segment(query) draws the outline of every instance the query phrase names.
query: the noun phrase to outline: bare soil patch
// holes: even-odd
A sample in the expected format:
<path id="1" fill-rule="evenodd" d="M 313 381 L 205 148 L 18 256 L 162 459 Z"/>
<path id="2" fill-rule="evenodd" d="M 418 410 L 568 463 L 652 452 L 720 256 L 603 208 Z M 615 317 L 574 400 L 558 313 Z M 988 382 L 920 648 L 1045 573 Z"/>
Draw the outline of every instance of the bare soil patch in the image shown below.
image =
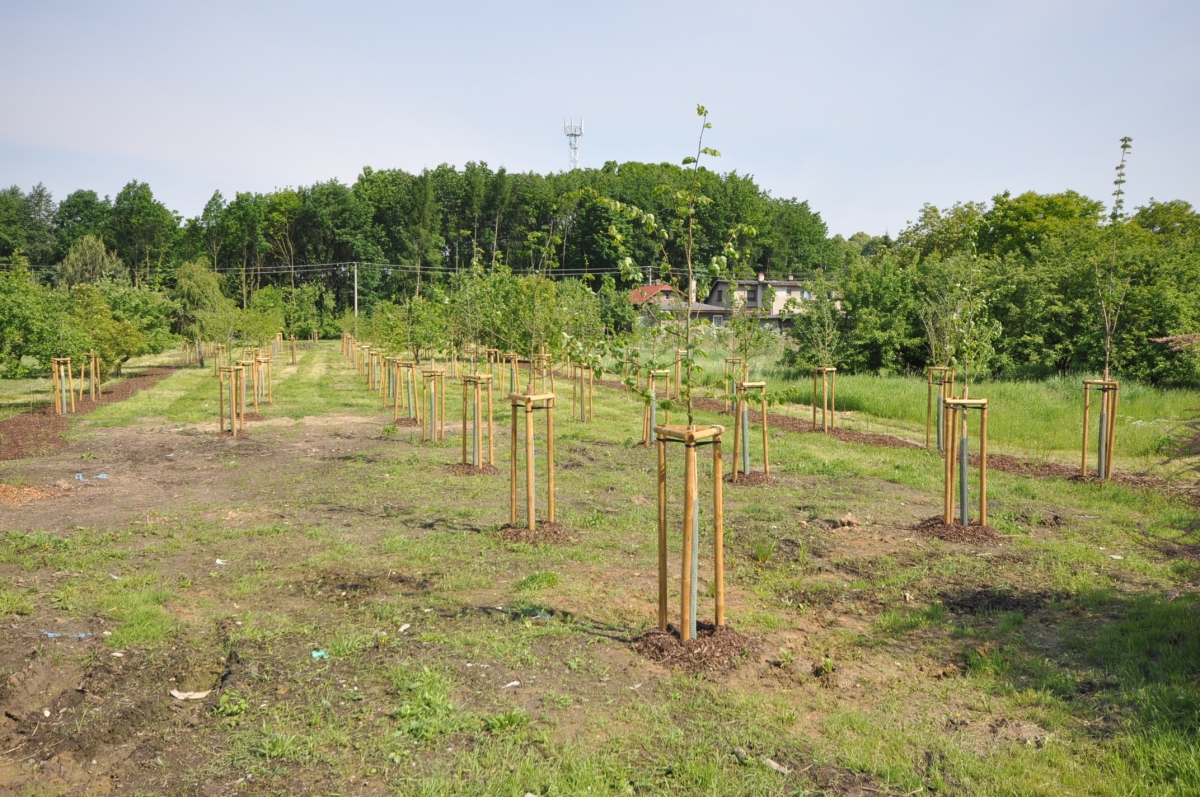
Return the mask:
<path id="1" fill-rule="evenodd" d="M 498 530 L 498 535 L 507 541 L 534 544 L 552 543 L 557 544 L 575 542 L 578 538 L 567 530 L 565 526 L 556 522 L 538 521 L 532 531 L 526 525 L 519 526 L 505 525 Z"/>
<path id="2" fill-rule="evenodd" d="M 485 464 L 478 467 L 469 464 L 459 463 L 450 463 L 445 466 L 447 471 L 454 475 L 463 476 L 476 476 L 483 475 L 494 476 L 501 475 L 501 471 L 493 465 Z"/>
<path id="3" fill-rule="evenodd" d="M 645 632 L 635 640 L 634 645 L 639 654 L 661 665 L 694 673 L 709 672 L 726 672 L 749 660 L 758 652 L 757 642 L 727 625 L 719 626 L 709 622 L 701 621 L 697 623 L 697 636 L 685 642 L 681 641 L 678 628 L 673 624 L 668 625 L 667 631 L 656 629 Z"/>
<path id="4" fill-rule="evenodd" d="M 57 497 L 60 493 L 30 486 L 18 485 L 0 484 L 0 505 L 11 506 L 19 506 L 29 502 L 48 499 Z"/>
<path id="5" fill-rule="evenodd" d="M 999 541 L 1000 535 L 992 526 L 980 526 L 977 521 L 965 526 L 958 523 L 945 524 L 943 517 L 935 516 L 919 523 L 912 528 L 923 536 L 940 539 L 947 542 L 985 544 L 994 544 Z"/>
<path id="6" fill-rule="evenodd" d="M 739 473 L 736 483 L 733 479 L 732 473 L 725 477 L 725 483 L 741 486 L 746 486 L 750 487 L 774 484 L 775 478 L 767 475 L 761 471 L 752 471 L 748 473 Z"/>
<path id="7" fill-rule="evenodd" d="M 69 428 L 70 418 L 91 412 L 98 407 L 126 400 L 135 394 L 150 387 L 174 373 L 177 368 L 164 366 L 148 369 L 138 374 L 125 377 L 114 385 L 104 388 L 100 399 L 94 402 L 87 398 L 76 401 L 76 413 L 62 415 L 54 414 L 53 404 L 45 404 L 0 422 L 0 460 L 14 460 L 54 453 L 67 444 L 63 435 Z"/>

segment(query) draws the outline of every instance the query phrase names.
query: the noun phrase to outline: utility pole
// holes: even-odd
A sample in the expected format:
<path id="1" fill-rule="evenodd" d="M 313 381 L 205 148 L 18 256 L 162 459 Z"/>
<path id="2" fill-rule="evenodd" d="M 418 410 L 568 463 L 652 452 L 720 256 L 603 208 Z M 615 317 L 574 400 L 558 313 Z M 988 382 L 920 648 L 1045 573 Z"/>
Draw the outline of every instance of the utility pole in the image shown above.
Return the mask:
<path id="1" fill-rule="evenodd" d="M 357 338 L 358 298 L 358 262 L 354 262 L 354 305 L 355 327 L 355 335 Z"/>

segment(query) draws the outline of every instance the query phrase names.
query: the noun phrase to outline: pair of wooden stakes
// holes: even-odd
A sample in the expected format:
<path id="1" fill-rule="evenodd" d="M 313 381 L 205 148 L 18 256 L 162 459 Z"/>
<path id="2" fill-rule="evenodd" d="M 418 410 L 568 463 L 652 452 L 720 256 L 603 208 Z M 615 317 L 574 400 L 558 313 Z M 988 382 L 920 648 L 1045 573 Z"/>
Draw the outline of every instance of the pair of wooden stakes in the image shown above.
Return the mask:
<path id="1" fill-rule="evenodd" d="M 94 402 L 99 400 L 101 393 L 100 362 L 97 354 L 93 351 L 87 355 L 86 362 L 81 364 L 77 391 L 73 372 L 72 361 L 70 357 L 51 359 L 52 387 L 55 414 L 76 413 L 76 391 L 79 401 L 83 401 L 85 380 L 88 386 L 90 400 Z"/>
<path id="2" fill-rule="evenodd" d="M 963 526 L 969 525 L 969 427 L 967 416 L 970 411 L 979 411 L 979 525 L 987 525 L 987 399 L 954 398 L 955 370 L 947 366 L 932 366 L 927 368 L 927 404 L 926 449 L 931 447 L 935 427 L 938 451 L 944 455 L 943 522 L 948 526 L 956 521 Z M 959 514 L 955 518 L 956 501 Z"/>

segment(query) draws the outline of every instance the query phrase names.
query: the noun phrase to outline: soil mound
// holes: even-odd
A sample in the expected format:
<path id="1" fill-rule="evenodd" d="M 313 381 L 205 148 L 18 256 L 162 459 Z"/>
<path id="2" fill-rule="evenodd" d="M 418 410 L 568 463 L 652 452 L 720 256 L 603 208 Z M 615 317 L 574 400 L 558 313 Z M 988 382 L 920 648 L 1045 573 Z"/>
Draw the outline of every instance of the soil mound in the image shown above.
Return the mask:
<path id="1" fill-rule="evenodd" d="M 936 516 L 920 522 L 912 528 L 923 536 L 939 539 L 947 542 L 985 544 L 993 544 L 999 541 L 1000 535 L 992 526 L 982 526 L 975 522 L 971 522 L 967 527 L 956 522 L 946 525 L 942 517 Z"/>
<path id="2" fill-rule="evenodd" d="M 735 483 L 731 474 L 725 477 L 725 482 L 729 484 L 735 484 L 739 486 L 757 486 L 773 484 L 775 481 L 774 477 L 767 476 L 763 471 L 752 471 L 749 473 L 740 473 Z"/>
<path id="3" fill-rule="evenodd" d="M 640 655 L 665 666 L 694 673 L 707 672 L 725 672 L 735 668 L 752 657 L 757 651 L 757 642 L 726 625 L 717 627 L 713 623 L 701 621 L 697 623 L 697 636 L 685 642 L 680 641 L 679 632 L 674 624 L 669 625 L 666 631 L 655 629 L 645 632 L 634 641 L 635 648 Z"/>
<path id="4" fill-rule="evenodd" d="M 505 525 L 498 530 L 498 535 L 507 541 L 531 544 L 545 544 L 550 543 L 557 544 L 573 542 L 577 539 L 561 524 L 544 521 L 539 521 L 532 531 L 525 525 L 519 526 Z"/>

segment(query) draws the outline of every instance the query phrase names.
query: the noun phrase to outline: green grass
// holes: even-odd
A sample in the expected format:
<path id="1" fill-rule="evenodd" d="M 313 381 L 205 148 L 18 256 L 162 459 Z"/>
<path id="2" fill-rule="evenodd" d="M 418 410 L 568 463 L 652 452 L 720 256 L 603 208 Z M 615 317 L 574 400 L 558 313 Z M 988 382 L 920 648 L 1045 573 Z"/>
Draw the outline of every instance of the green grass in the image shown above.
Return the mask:
<path id="1" fill-rule="evenodd" d="M 557 418 L 558 512 L 578 542 L 538 546 L 508 543 L 492 532 L 508 518 L 507 476 L 460 478 L 443 467 L 459 458 L 458 438 L 422 446 L 404 427 L 383 435 L 391 419 L 327 343 L 278 372 L 271 417 L 315 421 L 254 427 L 249 445 L 225 451 L 207 474 L 210 501 L 162 499 L 156 524 L 12 531 L 0 543 L 0 607 L 14 623 L 102 617 L 129 663 L 169 655 L 217 669 L 234 660 L 234 680 L 204 709 L 202 749 L 189 740 L 163 753 L 163 792 L 229 787 L 248 775 L 267 792 L 345 792 L 366 779 L 383 792 L 425 795 L 836 794 L 822 772 L 858 773 L 880 792 L 999 795 L 1186 795 L 1200 791 L 1200 678 L 1194 564 L 1162 547 L 1192 542 L 1182 530 L 1195 510 L 1165 495 L 1112 485 L 990 474 L 990 502 L 1002 545 L 970 546 L 923 541 L 908 527 L 939 504 L 942 474 L 938 457 L 922 450 L 866 448 L 815 435 L 781 434 L 771 440 L 777 485 L 725 491 L 727 615 L 733 626 L 756 637 L 777 664 L 697 677 L 656 669 L 634 654 L 628 641 L 655 622 L 654 452 L 623 443 L 640 428 L 640 408 L 631 397 L 599 388 L 594 425 Z M 215 421 L 213 377 L 189 368 L 125 403 L 97 411 L 94 423 L 170 430 Z M 899 431 L 923 428 L 923 383 L 917 380 L 846 378 L 848 394 L 891 401 L 856 409 Z M 668 543 L 672 618 L 678 610 L 679 515 L 673 508 Z M 711 613 L 711 535 L 702 512 L 701 603 Z M 262 459 L 310 435 L 320 456 Z M 672 452 L 667 474 L 672 501 L 682 491 L 682 457 Z M 507 466 L 506 416 L 498 411 L 497 465 Z M 850 510 L 862 524 L 849 530 L 826 527 Z M 456 421 L 457 386 L 450 383 L 449 421 Z M 767 757 L 791 770 L 783 777 L 763 762 Z M 699 422 L 728 422 L 723 416 L 700 413 Z"/>

